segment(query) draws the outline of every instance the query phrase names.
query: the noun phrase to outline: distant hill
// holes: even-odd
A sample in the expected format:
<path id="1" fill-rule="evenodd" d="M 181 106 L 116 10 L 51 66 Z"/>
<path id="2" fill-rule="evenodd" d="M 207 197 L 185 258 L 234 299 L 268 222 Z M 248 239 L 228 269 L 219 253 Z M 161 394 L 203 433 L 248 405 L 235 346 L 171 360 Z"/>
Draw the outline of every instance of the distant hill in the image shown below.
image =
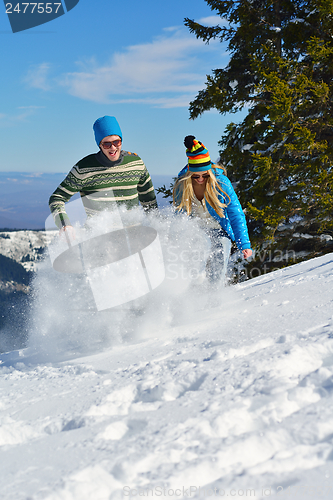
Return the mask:
<path id="1" fill-rule="evenodd" d="M 29 286 L 37 263 L 43 258 L 44 250 L 48 242 L 54 237 L 54 233 L 48 233 L 41 231 L 22 231 L 0 232 L 0 352 L 9 349 L 19 348 L 24 346 L 25 338 L 25 325 L 31 299 Z"/>
<path id="2" fill-rule="evenodd" d="M 27 271 L 23 266 L 23 265 L 14 260 L 10 258 L 0 254 L 0 282 L 13 282 L 24 285 L 28 286 L 31 275 L 31 271 Z"/>
<path id="3" fill-rule="evenodd" d="M 0 331 L 8 325 L 18 327 L 19 333 L 17 337 L 18 346 L 22 344 L 22 329 L 24 317 L 23 311 L 28 303 L 29 299 L 27 294 L 29 290 L 29 284 L 33 273 L 25 269 L 22 264 L 13 259 L 0 254 L 0 308 L 1 312 L 0 317 Z"/>
<path id="4" fill-rule="evenodd" d="M 63 173 L 48 174 L 48 173 L 37 174 L 25 172 L 0 172 L 0 228 L 19 229 L 43 229 L 45 221 L 49 214 L 48 200 L 50 195 L 64 178 L 65 174 Z"/>

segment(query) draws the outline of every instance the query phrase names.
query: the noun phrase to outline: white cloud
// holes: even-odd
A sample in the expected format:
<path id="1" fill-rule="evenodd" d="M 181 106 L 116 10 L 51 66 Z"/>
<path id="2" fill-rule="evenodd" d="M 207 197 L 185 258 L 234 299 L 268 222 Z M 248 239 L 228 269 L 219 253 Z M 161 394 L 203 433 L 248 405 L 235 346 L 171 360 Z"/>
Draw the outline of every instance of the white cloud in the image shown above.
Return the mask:
<path id="1" fill-rule="evenodd" d="M 111 61 L 107 65 L 91 68 L 85 71 L 71 73 L 66 75 L 61 83 L 68 88 L 70 93 L 82 98 L 101 102 L 106 101 L 110 95 L 129 95 L 146 93 L 177 92 L 195 92 L 198 88 L 198 84 L 202 84 L 202 79 L 197 72 L 193 71 L 195 64 L 194 52 L 197 47 L 197 40 L 189 37 L 181 37 L 174 35 L 170 37 L 162 37 L 152 43 L 139 45 L 131 46 L 124 52 L 114 54 Z"/>
<path id="2" fill-rule="evenodd" d="M 207 16 L 209 17 L 200 18 L 197 22 L 202 25 L 207 26 L 225 25 L 226 24 L 226 20 L 225 19 L 218 16 Z"/>
<path id="3" fill-rule="evenodd" d="M 13 212 L 13 208 L 9 207 L 8 208 L 0 207 L 0 212 Z"/>
<path id="4" fill-rule="evenodd" d="M 33 178 L 39 177 L 43 176 L 43 173 L 39 172 L 34 173 L 33 171 L 33 173 L 25 174 L 23 174 L 24 177 Z M 30 181 L 24 181 L 27 182 L 32 182 Z"/>
<path id="5" fill-rule="evenodd" d="M 49 77 L 50 69 L 51 67 L 49 63 L 43 63 L 33 66 L 28 73 L 24 79 L 26 83 L 28 83 L 31 87 L 40 89 L 45 91 L 50 90 Z"/>
<path id="6" fill-rule="evenodd" d="M 32 105 L 28 106 L 20 106 L 16 108 L 19 109 L 24 109 L 29 110 L 44 109 L 45 107 L 46 106 L 41 106 Z"/>
<path id="7" fill-rule="evenodd" d="M 193 98 L 196 92 L 189 94 L 182 94 L 178 96 L 177 95 L 173 96 L 157 97 L 156 98 L 148 97 L 136 98 L 110 99 L 108 101 L 109 104 L 121 104 L 123 103 L 128 104 L 132 103 L 139 104 L 149 104 L 156 108 L 169 108 L 184 107 L 188 107 L 189 103 Z"/>
<path id="8" fill-rule="evenodd" d="M 145 103 L 157 107 L 169 108 L 174 107 L 188 107 L 189 103 L 205 85 L 206 74 L 211 72 L 212 67 L 219 67 L 225 63 L 219 42 L 211 42 L 209 46 L 198 40 L 183 27 L 175 26 L 164 29 L 161 36 L 148 43 L 129 46 L 121 52 L 115 52 L 107 63 L 101 64 L 95 59 L 77 63 L 77 70 L 63 74 L 56 78 L 50 79 L 50 64 L 44 63 L 30 70 L 26 80 L 32 87 L 49 90 L 56 85 L 65 89 L 69 94 L 82 99 L 102 103 Z M 209 64 L 210 55 L 218 48 L 216 63 Z"/>
<path id="9" fill-rule="evenodd" d="M 37 109 L 44 108 L 44 106 L 37 106 L 31 105 L 33 106 L 22 106 L 15 108 L 18 110 L 23 110 L 19 112 L 14 111 L 12 114 L 8 114 L 0 113 L 0 124 L 1 128 L 5 128 L 15 126 L 19 122 L 24 122 L 31 116 L 35 114 Z"/>

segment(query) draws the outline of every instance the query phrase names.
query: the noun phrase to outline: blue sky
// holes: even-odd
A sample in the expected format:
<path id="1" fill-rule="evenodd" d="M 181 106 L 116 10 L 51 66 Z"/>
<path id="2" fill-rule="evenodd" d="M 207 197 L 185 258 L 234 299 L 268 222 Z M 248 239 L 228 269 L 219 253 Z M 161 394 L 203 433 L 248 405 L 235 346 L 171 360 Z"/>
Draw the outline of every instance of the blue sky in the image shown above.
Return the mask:
<path id="1" fill-rule="evenodd" d="M 99 116 L 112 115 L 117 117 L 123 133 L 123 148 L 140 155 L 152 174 L 174 175 L 187 163 L 182 138 L 192 133 L 207 146 L 214 162 L 218 155 L 218 142 L 227 123 L 237 120 L 234 114 L 225 117 L 212 110 L 194 121 L 189 120 L 188 104 L 204 86 L 206 76 L 212 69 L 225 66 L 229 60 L 224 47 L 219 41 L 206 45 L 194 37 L 183 24 L 184 16 L 209 24 L 221 22 L 208 7 L 204 0 L 171 0 L 164 2 L 149 0 L 123 0 L 116 4 L 109 0 L 80 0 L 77 6 L 65 15 L 39 27 L 13 34 L 3 5 L 0 12 L 1 67 L 0 148 L 0 170 L 4 172 L 67 172 L 81 158 L 97 150 L 91 126 Z"/>

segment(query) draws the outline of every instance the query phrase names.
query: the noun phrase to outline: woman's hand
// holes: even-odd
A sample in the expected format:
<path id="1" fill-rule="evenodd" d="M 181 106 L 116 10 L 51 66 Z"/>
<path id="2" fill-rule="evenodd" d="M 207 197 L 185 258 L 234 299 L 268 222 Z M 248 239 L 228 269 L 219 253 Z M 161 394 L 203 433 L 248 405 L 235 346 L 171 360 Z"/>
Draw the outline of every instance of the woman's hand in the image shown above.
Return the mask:
<path id="1" fill-rule="evenodd" d="M 243 256 L 245 259 L 249 258 L 252 254 L 252 249 L 244 249 L 243 251 L 242 249 Z"/>

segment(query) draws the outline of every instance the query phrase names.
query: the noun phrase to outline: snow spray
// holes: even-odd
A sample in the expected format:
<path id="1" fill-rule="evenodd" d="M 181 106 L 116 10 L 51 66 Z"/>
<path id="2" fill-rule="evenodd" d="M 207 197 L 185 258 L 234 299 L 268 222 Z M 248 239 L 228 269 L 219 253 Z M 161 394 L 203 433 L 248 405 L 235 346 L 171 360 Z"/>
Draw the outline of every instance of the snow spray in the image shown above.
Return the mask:
<path id="1" fill-rule="evenodd" d="M 48 247 L 49 257 L 40 264 L 33 283 L 33 304 L 30 320 L 29 344 L 44 359 L 51 361 L 75 355 L 82 355 L 109 348 L 120 343 L 134 343 L 150 337 L 162 337 L 168 328 L 184 324 L 202 309 L 208 307 L 212 297 L 205 281 L 205 268 L 210 249 L 210 242 L 204 231 L 199 227 L 196 220 L 183 215 L 177 215 L 169 207 L 147 214 L 140 209 L 128 210 L 120 208 L 115 212 L 102 212 L 87 221 L 79 220 L 74 221 L 70 214 L 70 203 L 65 206 L 74 227 L 75 234 L 72 251 L 54 228 L 54 240 Z M 134 254 L 136 260 L 120 269 Z M 213 293 L 215 299 L 219 293 L 216 288 Z M 48 220 L 46 229 L 50 230 L 50 220 Z M 72 266 L 75 272 L 67 272 Z M 111 269 L 116 264 L 117 270 Z M 126 228 L 126 239 L 123 232 Z"/>

